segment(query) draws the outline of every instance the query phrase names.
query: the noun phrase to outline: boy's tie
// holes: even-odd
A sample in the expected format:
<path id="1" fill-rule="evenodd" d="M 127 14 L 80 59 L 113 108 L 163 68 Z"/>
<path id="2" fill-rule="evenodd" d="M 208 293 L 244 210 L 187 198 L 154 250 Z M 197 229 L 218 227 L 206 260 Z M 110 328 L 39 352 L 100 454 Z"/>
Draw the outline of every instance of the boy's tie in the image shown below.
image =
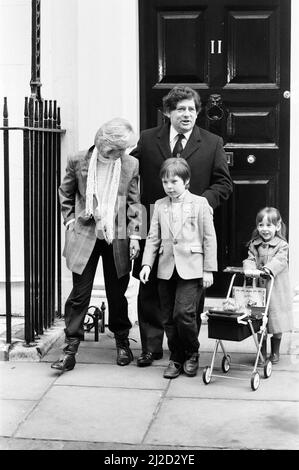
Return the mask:
<path id="1" fill-rule="evenodd" d="M 173 157 L 180 157 L 183 150 L 182 139 L 184 138 L 184 134 L 178 134 L 178 136 L 177 141 L 175 145 L 172 153 Z"/>

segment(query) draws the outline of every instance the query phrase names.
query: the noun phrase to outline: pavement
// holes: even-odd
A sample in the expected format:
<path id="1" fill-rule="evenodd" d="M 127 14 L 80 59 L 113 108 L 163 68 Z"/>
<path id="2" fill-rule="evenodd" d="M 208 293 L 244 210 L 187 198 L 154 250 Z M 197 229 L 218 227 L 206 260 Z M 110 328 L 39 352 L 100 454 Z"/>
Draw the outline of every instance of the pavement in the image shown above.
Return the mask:
<path id="1" fill-rule="evenodd" d="M 224 345 L 232 360 L 229 372 L 225 375 L 221 369 L 222 353 L 218 354 L 211 382 L 206 386 L 202 379 L 203 367 L 210 365 L 215 341 L 208 337 L 208 327 L 206 321 L 202 326 L 199 339 L 201 344 L 200 366 L 197 376 L 192 378 L 182 375 L 173 380 L 163 379 L 163 371 L 168 362 L 168 354 L 166 340 L 164 344 L 164 357 L 149 367 L 141 368 L 136 366 L 136 359 L 140 352 L 140 337 L 137 323 L 131 330 L 131 345 L 135 359 L 130 365 L 123 367 L 116 365 L 116 353 L 113 335 L 107 328 L 99 337 L 99 342 L 94 342 L 94 332 L 87 333 L 85 340 L 80 346 L 75 369 L 61 374 L 50 368 L 50 364 L 60 356 L 63 346 L 63 321 L 59 320 L 52 329 L 55 340 L 49 349 L 41 354 L 38 359 L 20 354 L 0 362 L 0 450 L 101 450 L 112 456 L 114 450 L 125 452 L 143 450 L 158 452 L 164 450 L 194 453 L 207 450 L 299 450 L 299 331 L 285 334 L 282 341 L 280 363 L 273 366 L 272 375 L 266 379 L 260 368 L 261 378 L 259 388 L 253 392 L 250 382 L 256 350 L 252 336 L 242 341 L 224 341 Z"/>

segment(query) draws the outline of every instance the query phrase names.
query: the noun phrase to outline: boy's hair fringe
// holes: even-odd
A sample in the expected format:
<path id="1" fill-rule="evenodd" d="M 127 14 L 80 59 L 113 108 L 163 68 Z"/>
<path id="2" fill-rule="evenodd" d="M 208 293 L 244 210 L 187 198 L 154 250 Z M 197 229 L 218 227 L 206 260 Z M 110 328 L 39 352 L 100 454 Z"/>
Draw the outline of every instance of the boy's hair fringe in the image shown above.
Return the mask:
<path id="1" fill-rule="evenodd" d="M 191 175 L 191 171 L 189 166 L 185 159 L 180 157 L 172 157 L 174 158 L 169 158 L 165 160 L 160 169 L 160 174 L 159 174 L 161 179 L 166 178 L 173 176 L 178 176 L 183 179 L 185 184 L 189 179 L 190 182 Z M 187 183 L 185 188 L 189 188 L 189 183 Z"/>

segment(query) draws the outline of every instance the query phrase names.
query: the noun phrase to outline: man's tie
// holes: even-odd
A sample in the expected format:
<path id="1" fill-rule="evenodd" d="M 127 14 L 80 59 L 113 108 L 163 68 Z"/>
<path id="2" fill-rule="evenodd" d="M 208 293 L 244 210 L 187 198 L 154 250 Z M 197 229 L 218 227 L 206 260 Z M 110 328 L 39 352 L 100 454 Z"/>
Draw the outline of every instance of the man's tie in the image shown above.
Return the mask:
<path id="1" fill-rule="evenodd" d="M 175 145 L 172 153 L 173 157 L 180 157 L 183 150 L 182 139 L 184 138 L 184 134 L 178 134 L 178 136 L 177 141 Z"/>

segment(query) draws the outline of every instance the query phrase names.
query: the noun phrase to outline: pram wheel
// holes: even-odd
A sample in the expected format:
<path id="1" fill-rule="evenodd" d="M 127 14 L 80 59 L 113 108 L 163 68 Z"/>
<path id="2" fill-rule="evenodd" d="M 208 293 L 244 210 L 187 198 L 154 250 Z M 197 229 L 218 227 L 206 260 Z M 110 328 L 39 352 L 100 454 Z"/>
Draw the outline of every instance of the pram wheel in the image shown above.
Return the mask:
<path id="1" fill-rule="evenodd" d="M 231 358 L 229 354 L 227 354 L 227 355 L 223 357 L 221 365 L 222 369 L 223 372 L 226 373 L 229 371 L 230 367 Z"/>
<path id="2" fill-rule="evenodd" d="M 265 378 L 269 378 L 271 376 L 272 372 L 272 363 L 270 359 L 267 359 L 264 366 L 264 376 Z"/>
<path id="3" fill-rule="evenodd" d="M 258 372 L 256 372 L 252 374 L 251 379 L 251 387 L 253 391 L 256 391 L 258 389 L 260 382 L 260 376 Z"/>
<path id="4" fill-rule="evenodd" d="M 210 383 L 211 379 L 211 368 L 208 366 L 206 366 L 203 370 L 202 376 L 203 380 L 203 381 L 206 385 Z"/>

